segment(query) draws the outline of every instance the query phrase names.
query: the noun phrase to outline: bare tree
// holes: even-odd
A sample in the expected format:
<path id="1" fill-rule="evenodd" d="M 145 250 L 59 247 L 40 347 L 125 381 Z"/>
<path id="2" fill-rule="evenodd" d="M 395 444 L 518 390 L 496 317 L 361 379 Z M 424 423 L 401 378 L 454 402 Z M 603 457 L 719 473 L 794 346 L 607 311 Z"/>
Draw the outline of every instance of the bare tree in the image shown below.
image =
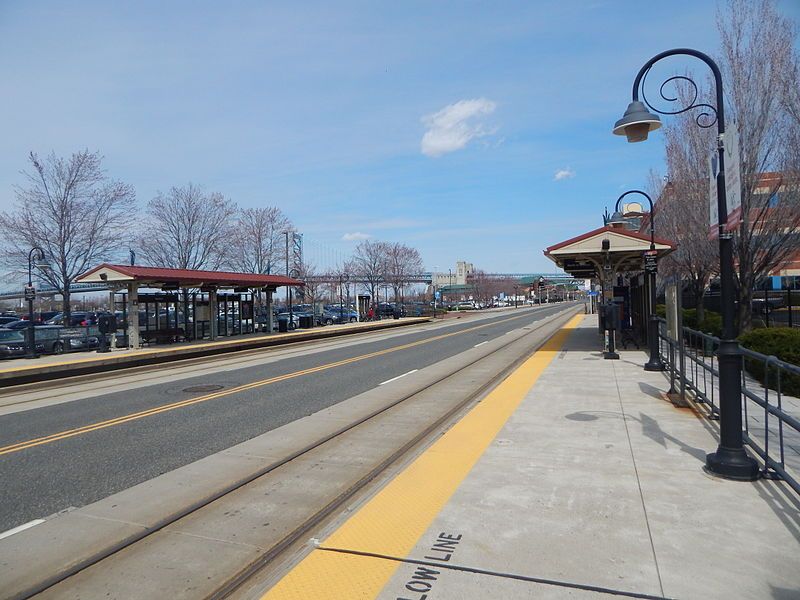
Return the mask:
<path id="1" fill-rule="evenodd" d="M 219 193 L 206 193 L 198 186 L 190 183 L 185 187 L 173 187 L 166 193 L 160 193 L 148 203 L 146 219 L 137 240 L 141 256 L 152 265 L 183 269 L 217 269 L 224 264 L 234 237 L 231 230 L 231 221 L 236 212 L 236 206 Z"/>
<path id="2" fill-rule="evenodd" d="M 487 276 L 484 270 L 479 269 L 472 272 L 468 278 L 468 282 L 473 288 L 474 299 L 479 302 L 489 305 L 494 296 L 495 286 L 495 282 Z"/>
<path id="3" fill-rule="evenodd" d="M 226 264 L 235 271 L 262 274 L 282 273 L 286 255 L 284 240 L 284 232 L 293 229 L 292 223 L 278 207 L 246 208 L 240 211 L 235 221 L 234 229 L 235 233 L 231 238 Z"/>
<path id="4" fill-rule="evenodd" d="M 662 274 L 672 274 L 687 282 L 695 300 L 698 313 L 698 319 L 702 321 L 704 314 L 703 303 L 708 284 L 719 269 L 719 258 L 718 245 L 709 238 L 709 211 L 708 158 L 714 147 L 714 132 L 712 128 L 699 127 L 693 114 L 685 113 L 666 123 L 664 129 L 668 175 L 666 185 L 652 172 L 649 184 L 653 197 L 657 199 L 655 213 L 655 230 L 659 235 L 677 243 L 677 250 L 661 262 L 659 269 Z M 689 105 L 694 91 L 685 84 L 677 86 L 677 96 L 681 105 Z M 700 88 L 700 95 L 710 100 L 711 88 L 707 85 Z"/>
<path id="5" fill-rule="evenodd" d="M 322 290 L 322 284 L 318 281 L 316 267 L 312 263 L 304 262 L 299 270 L 298 278 L 303 281 L 305 285 L 297 290 L 298 297 L 302 298 L 303 302 L 312 304 L 312 309 L 320 299 Z"/>
<path id="6" fill-rule="evenodd" d="M 370 295 L 371 303 L 377 303 L 377 293 L 379 285 L 387 282 L 389 244 L 375 240 L 363 240 L 356 248 L 352 261 L 352 271 L 364 284 L 365 289 Z"/>
<path id="7" fill-rule="evenodd" d="M 29 250 L 34 246 L 43 247 L 52 263 L 52 270 L 36 275 L 58 289 L 63 298 L 62 309 L 69 316 L 71 286 L 75 279 L 96 263 L 110 258 L 129 242 L 128 232 L 134 209 L 135 194 L 133 186 L 108 178 L 101 166 L 102 158 L 99 153 L 86 150 L 72 154 L 69 159 L 58 157 L 53 153 L 43 160 L 31 151 L 29 158 L 33 171 L 23 172 L 28 184 L 15 188 L 16 205 L 11 211 L 0 214 L 0 223 L 3 227 L 2 254 L 4 264 L 21 274 L 27 267 Z"/>
<path id="8" fill-rule="evenodd" d="M 331 286 L 331 290 L 333 294 L 334 303 L 338 302 L 347 306 L 347 303 L 354 298 L 356 291 L 356 284 L 355 279 L 360 277 L 360 273 L 354 260 L 348 260 L 335 269 L 332 274 L 334 282 Z"/>
<path id="9" fill-rule="evenodd" d="M 423 263 L 418 250 L 401 243 L 397 243 L 389 244 L 385 244 L 386 260 L 386 280 L 393 288 L 395 299 L 402 302 L 403 290 L 410 282 L 413 275 L 417 275 L 423 271 Z"/>
<path id="10" fill-rule="evenodd" d="M 797 107 L 790 93 L 800 87 L 795 53 L 796 27 L 790 20 L 779 13 L 773 0 L 730 0 L 726 10 L 720 9 L 718 13 L 718 27 L 722 44 L 720 63 L 731 120 L 738 123 L 740 142 L 742 193 L 742 222 L 734 237 L 734 251 L 738 262 L 739 321 L 740 329 L 749 329 L 751 322 L 751 304 L 754 285 L 758 279 L 786 260 L 797 248 L 797 237 L 800 232 L 800 192 L 795 182 L 787 181 L 785 173 L 775 174 L 788 165 L 782 164 L 782 144 L 797 134 L 798 122 L 786 108 Z"/>

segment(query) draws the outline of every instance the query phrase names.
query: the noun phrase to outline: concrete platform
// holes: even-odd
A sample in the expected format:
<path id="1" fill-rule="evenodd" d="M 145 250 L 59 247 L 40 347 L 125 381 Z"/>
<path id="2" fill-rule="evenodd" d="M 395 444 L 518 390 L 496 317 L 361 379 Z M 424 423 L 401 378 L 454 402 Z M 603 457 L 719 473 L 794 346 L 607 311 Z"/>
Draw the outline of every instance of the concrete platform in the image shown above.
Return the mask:
<path id="1" fill-rule="evenodd" d="M 704 419 L 693 408 L 677 409 L 661 395 L 669 388 L 664 374 L 644 372 L 645 352 L 623 350 L 620 361 L 602 360 L 595 318 L 578 316 L 562 335 L 556 336 L 414 462 L 332 532 L 319 531 L 319 544 L 268 590 L 248 590 L 241 597 L 288 598 L 368 598 L 415 600 L 489 598 L 604 598 L 614 596 L 638 598 L 800 598 L 800 501 L 788 486 L 777 481 L 734 482 L 711 477 L 702 470 L 706 454 L 717 448 L 717 424 Z"/>
<path id="2" fill-rule="evenodd" d="M 355 323 L 269 334 L 252 334 L 211 341 L 201 341 L 177 343 L 166 346 L 119 350 L 106 353 L 88 352 L 76 352 L 59 355 L 48 355 L 33 359 L 15 359 L 4 362 L 0 371 L 0 388 L 29 382 L 42 381 L 111 370 L 225 353 L 363 333 L 430 322 L 428 317 L 407 317 L 362 323 Z"/>

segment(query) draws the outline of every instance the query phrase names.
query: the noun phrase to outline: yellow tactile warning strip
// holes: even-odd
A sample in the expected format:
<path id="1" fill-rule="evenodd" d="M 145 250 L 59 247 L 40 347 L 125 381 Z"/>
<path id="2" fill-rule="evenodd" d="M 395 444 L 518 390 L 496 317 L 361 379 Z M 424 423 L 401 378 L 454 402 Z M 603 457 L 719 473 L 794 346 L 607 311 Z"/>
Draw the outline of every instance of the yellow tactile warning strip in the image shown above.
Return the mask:
<path id="1" fill-rule="evenodd" d="M 463 418 L 322 543 L 323 547 L 404 558 L 411 551 L 509 418 L 513 414 L 541 374 L 558 352 L 570 333 L 585 318 L 580 314 L 571 320 Z M 315 549 L 263 596 L 262 600 L 315 600 L 358 599 L 371 600 L 377 596 L 401 563 L 394 561 Z"/>

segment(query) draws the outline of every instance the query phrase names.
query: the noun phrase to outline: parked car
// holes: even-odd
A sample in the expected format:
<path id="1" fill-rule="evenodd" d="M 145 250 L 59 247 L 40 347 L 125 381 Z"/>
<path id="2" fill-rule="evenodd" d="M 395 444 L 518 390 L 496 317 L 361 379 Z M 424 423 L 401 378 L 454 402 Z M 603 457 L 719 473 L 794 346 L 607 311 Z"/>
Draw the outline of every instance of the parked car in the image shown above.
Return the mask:
<path id="1" fill-rule="evenodd" d="M 62 327 L 53 325 L 44 325 L 35 327 L 34 331 L 36 347 L 38 352 L 50 354 L 62 354 L 68 347 L 69 342 L 65 339 L 61 338 Z"/>
<path id="2" fill-rule="evenodd" d="M 29 325 L 29 320 L 17 320 L 6 324 L 3 327 L 7 329 L 17 330 L 21 330 L 26 329 Z"/>
<path id="3" fill-rule="evenodd" d="M 287 312 L 278 313 L 274 322 L 274 329 L 278 331 L 278 321 L 284 321 L 288 323 L 288 329 L 293 330 L 299 327 L 300 321 L 300 315 L 304 313 L 297 313 L 293 311 L 291 321 L 289 321 L 289 313 Z"/>
<path id="4" fill-rule="evenodd" d="M 347 309 L 341 312 L 327 309 L 324 309 L 317 317 L 317 323 L 320 325 L 329 325 L 349 322 L 350 315 Z"/>
<path id="5" fill-rule="evenodd" d="M 73 327 L 89 325 L 95 325 L 97 322 L 97 314 L 93 312 L 86 312 L 80 311 L 71 313 L 67 323 L 64 313 L 62 311 L 44 323 L 47 325 L 60 325 L 69 327 Z"/>
<path id="6" fill-rule="evenodd" d="M 382 317 L 392 317 L 394 310 L 394 304 L 390 303 L 383 302 L 378 304 L 377 314 Z"/>
<path id="7" fill-rule="evenodd" d="M 26 347 L 25 336 L 22 331 L 5 329 L 0 329 L 0 358 L 10 358 L 24 355 Z"/>
<path id="8" fill-rule="evenodd" d="M 334 317 L 334 322 L 339 323 L 356 322 L 358 319 L 358 314 L 355 310 L 349 309 L 346 307 L 341 308 L 337 306 L 331 306 L 330 308 L 326 308 L 326 311 Z"/>
<path id="9" fill-rule="evenodd" d="M 20 319 L 16 316 L 0 316 L 0 327 L 5 326 L 11 323 L 18 321 Z"/>
<path id="10" fill-rule="evenodd" d="M 71 351 L 77 351 L 95 349 L 99 347 L 99 340 L 97 336 L 78 336 L 74 337 L 66 337 L 62 338 L 65 343 L 65 348 L 67 348 Z"/>

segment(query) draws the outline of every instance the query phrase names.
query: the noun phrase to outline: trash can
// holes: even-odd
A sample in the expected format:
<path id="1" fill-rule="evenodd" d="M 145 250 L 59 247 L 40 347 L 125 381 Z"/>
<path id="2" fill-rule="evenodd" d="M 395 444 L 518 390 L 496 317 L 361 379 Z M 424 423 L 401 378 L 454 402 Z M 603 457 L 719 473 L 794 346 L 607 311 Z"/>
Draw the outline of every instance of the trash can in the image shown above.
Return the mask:
<path id="1" fill-rule="evenodd" d="M 279 319 L 278 322 L 278 332 L 279 332 L 283 333 L 288 331 L 288 319 Z"/>
<path id="2" fill-rule="evenodd" d="M 309 315 L 303 315 L 299 317 L 299 328 L 313 328 L 313 316 Z"/>

